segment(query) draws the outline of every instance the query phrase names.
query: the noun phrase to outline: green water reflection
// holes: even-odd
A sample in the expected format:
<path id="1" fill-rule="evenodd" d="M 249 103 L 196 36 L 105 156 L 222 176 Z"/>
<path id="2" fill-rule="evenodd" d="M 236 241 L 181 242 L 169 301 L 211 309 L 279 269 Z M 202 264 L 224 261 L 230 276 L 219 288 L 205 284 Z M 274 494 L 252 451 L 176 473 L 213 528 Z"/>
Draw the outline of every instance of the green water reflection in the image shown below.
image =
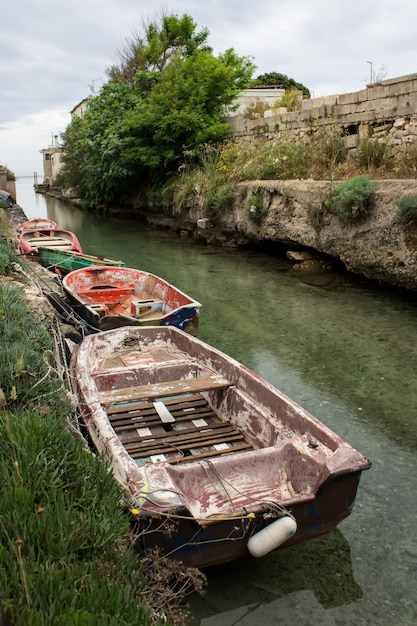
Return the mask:
<path id="1" fill-rule="evenodd" d="M 283 549 L 261 560 L 250 560 L 209 572 L 209 588 L 204 598 L 191 598 L 192 624 L 212 625 L 293 624 L 331 624 L 380 625 L 417 623 L 417 506 L 415 496 L 417 492 L 417 303 L 415 295 L 384 288 L 344 275 L 331 275 L 320 287 L 298 279 L 281 257 L 250 251 L 223 250 L 164 232 L 155 232 L 131 221 L 103 220 L 48 198 L 44 205 L 49 217 L 77 234 L 86 252 L 122 259 L 128 266 L 139 267 L 160 275 L 202 303 L 199 336 L 246 364 L 299 402 L 373 461 L 372 469 L 364 473 L 352 515 L 331 534 L 304 545 Z"/>

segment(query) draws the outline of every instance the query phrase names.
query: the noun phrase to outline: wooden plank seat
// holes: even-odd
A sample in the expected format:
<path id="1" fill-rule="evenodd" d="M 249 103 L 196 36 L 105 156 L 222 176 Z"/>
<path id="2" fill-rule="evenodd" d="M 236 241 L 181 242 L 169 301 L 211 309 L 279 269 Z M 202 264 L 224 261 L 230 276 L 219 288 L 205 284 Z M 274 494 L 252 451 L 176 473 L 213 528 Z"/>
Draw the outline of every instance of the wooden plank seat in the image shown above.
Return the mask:
<path id="1" fill-rule="evenodd" d="M 105 404 L 128 402 L 133 402 L 142 399 L 154 399 L 191 392 L 204 391 L 230 387 L 232 383 L 222 376 L 218 375 L 209 375 L 199 377 L 176 380 L 159 383 L 128 387 L 122 389 L 118 389 L 99 391 L 97 395 L 100 403 Z"/>
<path id="2" fill-rule="evenodd" d="M 108 415 L 111 423 L 130 456 L 135 459 L 155 458 L 174 463 L 190 461 L 246 450 L 253 449 L 252 445 L 244 439 L 244 435 L 229 422 L 221 420 L 201 394 L 196 393 L 176 398 L 171 398 L 161 402 L 144 402 L 132 411 L 119 412 L 108 410 Z M 165 411 L 160 410 L 163 403 Z"/>
<path id="3" fill-rule="evenodd" d="M 28 242 L 31 246 L 54 247 L 58 245 L 66 245 L 71 246 L 72 244 L 70 240 L 63 238 L 53 238 L 49 239 L 43 238 L 44 239 L 38 238 L 33 238 L 28 240 Z"/>

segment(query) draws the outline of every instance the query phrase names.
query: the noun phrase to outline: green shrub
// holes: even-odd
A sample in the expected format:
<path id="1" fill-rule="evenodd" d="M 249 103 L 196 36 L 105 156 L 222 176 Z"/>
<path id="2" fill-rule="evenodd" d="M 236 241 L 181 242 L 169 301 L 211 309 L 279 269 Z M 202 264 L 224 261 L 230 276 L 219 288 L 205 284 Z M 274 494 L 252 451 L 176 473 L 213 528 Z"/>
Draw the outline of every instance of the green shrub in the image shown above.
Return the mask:
<path id="1" fill-rule="evenodd" d="M 377 185 L 376 181 L 371 181 L 370 177 L 365 175 L 360 175 L 339 184 L 331 191 L 329 200 L 324 203 L 326 208 L 343 219 L 348 220 L 352 220 L 367 216 L 374 200 Z"/>
<path id="2" fill-rule="evenodd" d="M 397 203 L 398 209 L 395 221 L 405 226 L 413 224 L 417 224 L 417 196 L 415 195 L 402 196 Z"/>
<path id="3" fill-rule="evenodd" d="M 255 194 L 251 195 L 247 202 L 247 209 L 249 213 L 250 218 L 255 221 L 259 221 L 264 216 L 268 213 L 268 207 L 265 203 L 264 193 L 261 189 Z"/>

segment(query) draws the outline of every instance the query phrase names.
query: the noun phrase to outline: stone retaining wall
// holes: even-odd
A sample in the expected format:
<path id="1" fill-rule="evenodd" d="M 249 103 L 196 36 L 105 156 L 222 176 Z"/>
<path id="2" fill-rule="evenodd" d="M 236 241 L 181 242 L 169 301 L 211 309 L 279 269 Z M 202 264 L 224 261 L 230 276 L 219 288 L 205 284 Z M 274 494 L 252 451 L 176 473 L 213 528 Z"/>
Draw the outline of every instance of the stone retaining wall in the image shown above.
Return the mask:
<path id="1" fill-rule="evenodd" d="M 276 110 L 272 109 L 265 111 L 264 115 L 238 115 L 228 119 L 232 137 L 244 136 L 248 137 L 261 136 L 272 138 L 287 136 L 301 138 L 307 133 L 326 127 L 337 127 L 346 139 L 349 148 L 356 148 L 361 138 L 367 136 L 382 137 L 389 140 L 393 147 L 414 142 L 417 138 L 417 73 L 369 84 L 361 91 L 345 94 L 316 98 L 302 101 L 302 110 L 295 112 L 284 112 L 280 109 Z"/>

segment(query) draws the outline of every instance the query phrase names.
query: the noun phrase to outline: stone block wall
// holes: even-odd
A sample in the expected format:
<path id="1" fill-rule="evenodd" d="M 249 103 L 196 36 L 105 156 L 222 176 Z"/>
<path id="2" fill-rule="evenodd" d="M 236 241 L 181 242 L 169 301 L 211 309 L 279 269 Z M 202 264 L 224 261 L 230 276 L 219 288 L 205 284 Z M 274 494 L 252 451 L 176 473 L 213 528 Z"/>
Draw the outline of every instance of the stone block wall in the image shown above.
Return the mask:
<path id="1" fill-rule="evenodd" d="M 260 115 L 251 118 L 243 114 L 228 118 L 231 137 L 246 137 L 265 136 L 265 138 L 290 137 L 296 139 L 325 127 L 336 127 L 346 139 L 349 148 L 355 149 L 361 138 L 371 135 L 389 140 L 393 147 L 417 141 L 417 74 L 408 75 L 367 85 L 365 89 L 352 93 L 322 97 L 302 101 L 301 111 L 289 112 L 271 109 Z"/>

